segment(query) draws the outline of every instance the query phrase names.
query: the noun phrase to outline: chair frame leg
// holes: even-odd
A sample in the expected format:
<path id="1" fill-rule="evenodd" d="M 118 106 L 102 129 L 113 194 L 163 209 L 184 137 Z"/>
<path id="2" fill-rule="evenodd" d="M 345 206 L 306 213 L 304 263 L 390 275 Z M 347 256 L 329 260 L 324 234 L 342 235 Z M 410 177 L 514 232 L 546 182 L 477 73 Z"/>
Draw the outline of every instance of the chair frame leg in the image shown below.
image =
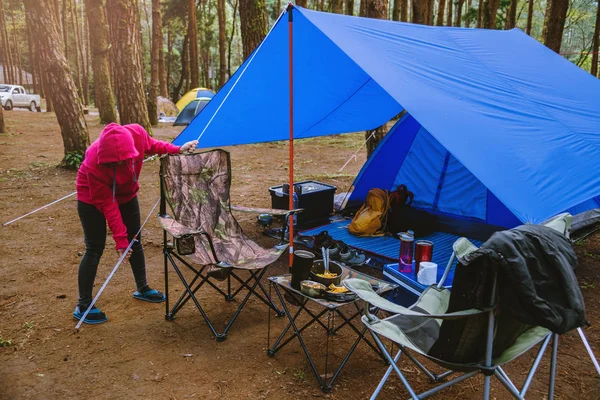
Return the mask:
<path id="1" fill-rule="evenodd" d="M 245 280 L 236 275 L 234 271 L 229 274 L 227 285 L 227 293 L 210 281 L 210 276 L 203 274 L 206 266 L 196 269 L 177 254 L 165 246 L 164 250 L 165 284 L 165 291 L 167 299 L 166 304 L 166 313 L 165 318 L 168 320 L 173 320 L 177 312 L 191 299 L 202 316 L 212 333 L 219 342 L 225 340 L 228 332 L 245 306 L 250 297 L 253 295 L 266 304 L 279 315 L 281 312 L 274 304 L 264 289 L 260 282 L 269 266 L 268 265 L 259 270 L 248 270 L 250 277 Z M 243 289 L 248 290 L 231 318 L 230 318 L 222 332 L 218 332 L 215 328 L 208 315 L 196 297 L 196 292 L 206 284 L 211 287 L 227 299 L 232 299 Z M 169 262 L 178 276 L 185 289 L 173 306 L 169 310 L 168 280 Z M 194 273 L 193 279 L 188 282 L 183 275 L 175 259 Z M 240 287 L 232 296 L 231 289 L 231 276 L 240 283 Z M 266 299 L 259 293 L 257 287 L 259 287 L 266 296 Z"/>
<path id="2" fill-rule="evenodd" d="M 390 375 L 393 370 L 393 366 L 391 364 L 386 371 L 386 372 L 373 393 L 370 398 L 370 400 L 375 400 L 379 394 Z M 399 349 L 396 355 L 393 360 L 394 360 L 394 364 L 398 362 L 403 353 L 402 349 Z"/>
<path id="3" fill-rule="evenodd" d="M 549 384 L 548 399 L 551 400 L 554 398 L 554 393 L 556 373 L 557 356 L 559 335 L 555 333 L 553 334 L 551 360 L 550 371 Z"/>
<path id="4" fill-rule="evenodd" d="M 597 360 L 581 327 L 580 327 L 578 328 L 577 329 L 578 333 L 589 355 L 598 375 L 600 376 L 600 366 Z"/>

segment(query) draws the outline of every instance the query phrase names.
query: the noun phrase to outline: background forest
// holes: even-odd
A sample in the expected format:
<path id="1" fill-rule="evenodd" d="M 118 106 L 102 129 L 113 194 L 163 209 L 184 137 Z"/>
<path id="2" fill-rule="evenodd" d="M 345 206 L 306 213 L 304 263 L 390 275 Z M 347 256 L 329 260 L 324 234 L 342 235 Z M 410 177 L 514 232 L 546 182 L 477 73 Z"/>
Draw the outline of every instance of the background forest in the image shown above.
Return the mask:
<path id="1" fill-rule="evenodd" d="M 190 89 L 203 86 L 217 91 L 261 41 L 287 4 L 279 0 L 0 0 L 0 82 L 23 85 L 29 92 L 39 93 L 45 99 L 44 110 L 56 113 L 65 146 L 65 156 L 73 152 L 82 153 L 90 142 L 83 113 L 90 105 L 98 108 L 101 122 L 139 123 L 149 129 L 157 123 L 157 97 L 162 96 L 175 102 Z M 598 77 L 599 12 L 598 1 L 589 0 L 297 0 L 296 5 L 318 10 L 424 24 L 496 29 L 509 29 L 517 27 L 592 74 Z M 3 128 L 2 112 L 0 108 L 0 132 Z"/>

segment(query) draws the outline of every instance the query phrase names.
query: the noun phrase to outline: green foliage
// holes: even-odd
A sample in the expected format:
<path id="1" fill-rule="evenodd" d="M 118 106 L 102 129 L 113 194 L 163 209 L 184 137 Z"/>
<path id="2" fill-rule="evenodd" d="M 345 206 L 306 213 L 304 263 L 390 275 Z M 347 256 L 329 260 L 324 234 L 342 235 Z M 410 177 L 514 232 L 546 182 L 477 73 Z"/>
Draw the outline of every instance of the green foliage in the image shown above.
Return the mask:
<path id="1" fill-rule="evenodd" d="M 30 331 L 28 330 L 33 330 L 35 325 L 33 321 L 26 321 L 23 326 L 24 329 Z"/>
<path id="2" fill-rule="evenodd" d="M 13 343 L 12 339 L 6 339 L 2 337 L 0 337 L 0 347 L 9 347 L 13 345 Z"/>
<path id="3" fill-rule="evenodd" d="M 81 164 L 83 160 L 84 156 L 83 152 L 79 151 L 74 151 L 67 153 L 64 158 L 61 165 L 65 168 L 72 170 L 77 170 Z"/>

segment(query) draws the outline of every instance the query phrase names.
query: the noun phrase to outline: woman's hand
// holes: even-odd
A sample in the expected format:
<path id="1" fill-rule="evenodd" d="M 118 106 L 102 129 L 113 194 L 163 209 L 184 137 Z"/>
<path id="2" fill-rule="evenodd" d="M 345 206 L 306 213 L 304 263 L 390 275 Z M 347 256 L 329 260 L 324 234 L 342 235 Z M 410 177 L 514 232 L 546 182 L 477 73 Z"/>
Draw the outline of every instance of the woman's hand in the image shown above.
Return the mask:
<path id="1" fill-rule="evenodd" d="M 119 260 L 122 256 L 126 249 L 119 249 L 115 250 L 117 251 L 119 258 Z M 124 259 L 124 261 L 129 261 L 132 251 L 131 249 L 130 249 Z"/>
<path id="2" fill-rule="evenodd" d="M 194 151 L 198 143 L 198 141 L 197 140 L 193 140 L 186 143 L 180 147 L 180 154 L 187 153 L 185 152 L 190 153 Z"/>

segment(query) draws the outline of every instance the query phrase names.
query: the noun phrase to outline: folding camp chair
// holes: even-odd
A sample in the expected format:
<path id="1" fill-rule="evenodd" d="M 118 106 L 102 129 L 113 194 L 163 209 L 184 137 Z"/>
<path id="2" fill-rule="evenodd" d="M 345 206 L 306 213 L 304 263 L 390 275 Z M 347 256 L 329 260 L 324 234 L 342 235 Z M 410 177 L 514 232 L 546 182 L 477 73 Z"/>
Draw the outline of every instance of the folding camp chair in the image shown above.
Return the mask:
<path id="1" fill-rule="evenodd" d="M 228 331 L 252 294 L 280 315 L 284 313 L 274 305 L 260 281 L 270 264 L 276 261 L 288 246 L 283 240 L 272 249 L 264 249 L 248 238 L 232 214 L 229 197 L 230 193 L 231 171 L 229 153 L 222 150 L 214 150 L 190 155 L 170 155 L 161 160 L 161 200 L 159 220 L 164 230 L 163 242 L 166 296 L 166 320 L 173 320 L 177 312 L 190 300 L 194 303 L 218 341 L 225 340 Z M 243 290 L 247 291 L 233 315 L 222 332 L 216 330 L 196 294 L 201 287 L 205 285 L 214 289 L 228 301 L 232 301 Z M 185 288 L 173 306 L 169 309 L 169 293 L 168 264 L 173 268 Z M 192 272 L 191 279 L 187 279 L 179 266 L 183 266 Z M 300 210 L 284 211 L 278 210 L 288 218 Z M 214 280 L 226 280 L 226 289 L 222 289 Z M 168 216 L 165 209 L 168 202 L 174 217 Z M 257 209 L 258 212 L 278 212 L 275 210 Z M 243 270 L 249 275 L 245 279 L 239 276 Z M 232 281 L 237 282 L 238 287 L 232 290 Z M 173 236 L 174 244 L 170 241 L 167 234 Z"/>

